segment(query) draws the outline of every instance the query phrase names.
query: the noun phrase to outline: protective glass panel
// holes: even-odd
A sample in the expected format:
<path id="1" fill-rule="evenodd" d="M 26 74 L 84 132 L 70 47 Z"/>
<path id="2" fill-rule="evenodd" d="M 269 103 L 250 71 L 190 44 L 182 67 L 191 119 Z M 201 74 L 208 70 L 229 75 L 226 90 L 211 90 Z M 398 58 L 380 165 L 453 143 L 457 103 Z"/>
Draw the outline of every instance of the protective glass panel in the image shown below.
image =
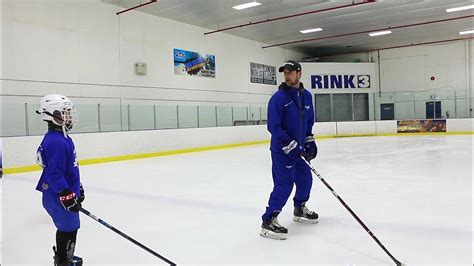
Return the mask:
<path id="1" fill-rule="evenodd" d="M 199 106 L 199 127 L 215 127 L 216 125 L 216 108 L 212 106 Z"/>
<path id="2" fill-rule="evenodd" d="M 178 128 L 177 106 L 156 106 L 156 125 L 157 129 L 173 129 Z"/>
<path id="3" fill-rule="evenodd" d="M 131 130 L 148 130 L 153 129 L 155 128 L 154 121 L 154 106 L 152 105 L 130 105 L 130 122 Z"/>
<path id="4" fill-rule="evenodd" d="M 179 116 L 178 121 L 179 128 L 196 128 L 198 127 L 197 106 L 179 106 L 178 108 L 178 112 Z"/>
<path id="5" fill-rule="evenodd" d="M 233 124 L 232 111 L 232 107 L 217 106 L 217 126 L 232 126 Z"/>
<path id="6" fill-rule="evenodd" d="M 26 136 L 26 125 L 25 108 L 25 104 L 2 104 L 2 108 L 3 112 L 2 117 L 2 124 L 3 136 Z"/>
<path id="7" fill-rule="evenodd" d="M 233 124 L 236 125 L 243 125 L 247 124 L 248 119 L 247 116 L 248 108 L 246 107 L 234 107 L 233 110 Z"/>
<path id="8" fill-rule="evenodd" d="M 409 119 L 413 119 L 413 118 L 415 115 L 415 110 L 413 102 L 399 102 L 395 103 L 395 119 L 400 120 Z"/>
<path id="9" fill-rule="evenodd" d="M 119 105 L 100 105 L 100 130 L 104 132 L 113 131 L 120 131 L 122 127 L 121 122 L 122 122 L 121 113 L 121 109 Z"/>

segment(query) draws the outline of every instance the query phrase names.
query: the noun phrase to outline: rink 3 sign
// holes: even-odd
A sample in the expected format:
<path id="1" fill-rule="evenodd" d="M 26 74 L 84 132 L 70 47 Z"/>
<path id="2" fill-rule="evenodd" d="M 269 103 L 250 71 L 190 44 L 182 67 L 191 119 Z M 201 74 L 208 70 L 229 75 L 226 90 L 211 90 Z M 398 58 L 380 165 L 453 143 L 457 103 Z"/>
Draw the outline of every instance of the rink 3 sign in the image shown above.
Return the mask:
<path id="1" fill-rule="evenodd" d="M 310 76 L 311 86 L 312 89 L 371 89 L 371 75 L 367 74 L 313 74 Z"/>

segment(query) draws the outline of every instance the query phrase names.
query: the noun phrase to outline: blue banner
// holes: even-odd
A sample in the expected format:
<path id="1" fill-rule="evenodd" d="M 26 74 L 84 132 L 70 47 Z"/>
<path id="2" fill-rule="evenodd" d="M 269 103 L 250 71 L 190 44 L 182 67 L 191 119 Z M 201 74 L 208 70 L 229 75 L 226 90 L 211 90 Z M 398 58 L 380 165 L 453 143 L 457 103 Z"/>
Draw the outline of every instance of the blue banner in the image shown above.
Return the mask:
<path id="1" fill-rule="evenodd" d="M 215 78 L 215 56 L 207 54 L 202 54 L 195 52 L 178 49 L 174 48 L 174 73 L 177 75 L 186 75 L 193 76 L 208 77 Z"/>

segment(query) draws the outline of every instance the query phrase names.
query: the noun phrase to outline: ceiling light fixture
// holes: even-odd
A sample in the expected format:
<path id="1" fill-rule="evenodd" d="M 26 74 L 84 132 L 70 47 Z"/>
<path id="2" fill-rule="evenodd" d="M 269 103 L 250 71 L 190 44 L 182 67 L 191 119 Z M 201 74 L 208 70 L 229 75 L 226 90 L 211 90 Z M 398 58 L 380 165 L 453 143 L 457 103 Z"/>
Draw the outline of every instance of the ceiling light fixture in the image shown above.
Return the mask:
<path id="1" fill-rule="evenodd" d="M 301 30 L 300 33 L 307 34 L 307 33 L 318 32 L 324 30 L 321 28 L 311 28 L 313 29 L 309 29 Z"/>
<path id="2" fill-rule="evenodd" d="M 258 2 L 253 1 L 255 2 L 251 2 L 235 6 L 232 7 L 232 8 L 237 10 L 241 10 L 253 7 L 259 6 L 262 4 Z"/>
<path id="3" fill-rule="evenodd" d="M 461 7 L 453 8 L 446 9 L 446 12 L 453 12 L 466 10 L 470 9 L 474 9 L 474 5 L 468 5 L 470 6 L 465 6 Z"/>
<path id="4" fill-rule="evenodd" d="M 381 31 L 369 33 L 369 36 L 373 37 L 378 36 L 385 35 L 393 33 L 392 32 L 388 30 L 384 31 Z"/>
<path id="5" fill-rule="evenodd" d="M 460 35 L 473 34 L 474 34 L 474 29 L 470 29 L 472 30 L 460 31 L 459 33 Z"/>

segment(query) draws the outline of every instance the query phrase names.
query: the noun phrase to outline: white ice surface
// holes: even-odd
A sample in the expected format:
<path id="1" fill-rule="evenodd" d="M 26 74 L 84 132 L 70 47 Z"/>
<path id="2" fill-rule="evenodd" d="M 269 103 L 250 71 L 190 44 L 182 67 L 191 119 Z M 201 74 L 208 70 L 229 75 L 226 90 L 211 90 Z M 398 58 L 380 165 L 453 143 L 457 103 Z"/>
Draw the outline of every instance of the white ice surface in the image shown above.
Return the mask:
<path id="1" fill-rule="evenodd" d="M 391 260 L 319 180 L 315 177 L 311 198 L 307 205 L 319 213 L 320 221 L 317 225 L 297 224 L 291 221 L 292 210 L 291 198 L 278 219 L 289 231 L 288 239 L 282 242 L 259 237 L 261 217 L 272 188 L 270 152 L 267 145 L 246 147 L 85 166 L 81 166 L 81 175 L 86 191 L 85 208 L 112 225 L 179 265 L 186 264 L 274 264 L 393 265 Z M 473 241 L 472 193 L 473 137 L 469 136 L 431 136 L 383 137 L 326 139 L 318 141 L 319 155 L 313 164 L 319 172 L 367 225 L 394 256 L 408 265 L 434 264 L 447 265 L 472 265 Z M 52 265 L 52 247 L 54 243 L 55 229 L 50 218 L 41 206 L 41 193 L 34 190 L 40 172 L 32 172 L 4 176 L 2 186 L 3 245 L 2 253 L 3 265 Z M 82 226 L 79 231 L 76 254 L 84 258 L 85 265 L 118 265 L 161 264 L 161 261 L 88 217 L 81 215 Z"/>

